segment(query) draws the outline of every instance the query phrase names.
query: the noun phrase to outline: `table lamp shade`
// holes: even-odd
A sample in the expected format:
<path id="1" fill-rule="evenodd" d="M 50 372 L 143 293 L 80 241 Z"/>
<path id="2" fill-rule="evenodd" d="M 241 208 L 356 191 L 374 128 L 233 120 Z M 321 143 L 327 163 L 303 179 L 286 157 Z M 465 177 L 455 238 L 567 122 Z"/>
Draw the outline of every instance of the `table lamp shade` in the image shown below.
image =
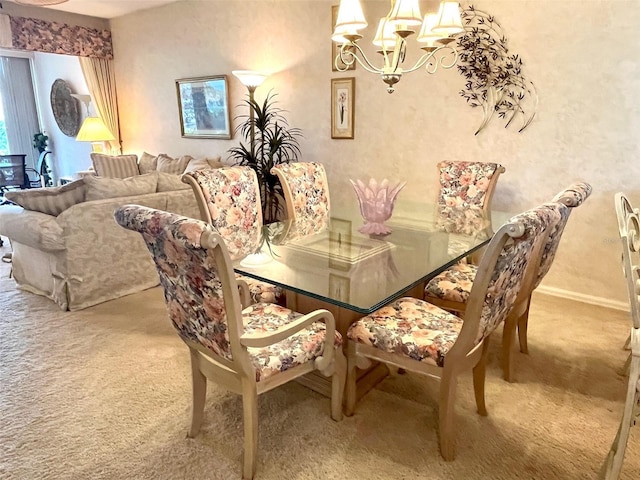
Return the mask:
<path id="1" fill-rule="evenodd" d="M 115 138 L 105 125 L 101 118 L 97 117 L 86 117 L 77 135 L 76 140 L 81 141 L 94 142 L 111 141 L 115 140 Z"/>

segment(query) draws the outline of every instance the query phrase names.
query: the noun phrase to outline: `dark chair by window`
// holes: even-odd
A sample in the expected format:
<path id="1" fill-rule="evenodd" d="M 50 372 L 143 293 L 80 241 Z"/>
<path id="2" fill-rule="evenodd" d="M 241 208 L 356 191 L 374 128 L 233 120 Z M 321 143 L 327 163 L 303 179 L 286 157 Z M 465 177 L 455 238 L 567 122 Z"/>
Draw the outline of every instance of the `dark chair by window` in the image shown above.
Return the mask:
<path id="1" fill-rule="evenodd" d="M 12 154 L 8 155 L 0 155 L 0 192 L 3 193 L 10 187 L 27 188 L 28 184 L 28 177 L 26 176 L 25 161 L 26 155 L 22 154 Z"/>

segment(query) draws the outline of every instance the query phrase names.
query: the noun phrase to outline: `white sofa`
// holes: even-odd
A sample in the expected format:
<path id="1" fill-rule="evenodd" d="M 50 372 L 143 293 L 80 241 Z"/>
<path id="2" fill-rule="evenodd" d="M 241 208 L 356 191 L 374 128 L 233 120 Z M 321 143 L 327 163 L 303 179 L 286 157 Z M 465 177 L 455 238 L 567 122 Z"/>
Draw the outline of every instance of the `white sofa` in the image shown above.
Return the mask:
<path id="1" fill-rule="evenodd" d="M 192 189 L 183 184 L 183 189 L 133 195 L 110 198 L 92 199 L 87 190 L 85 198 L 58 213 L 54 211 L 49 214 L 15 205 L 0 207 L 0 234 L 10 239 L 13 252 L 12 261 L 13 277 L 20 288 L 52 299 L 64 310 L 77 310 L 156 286 L 160 283 L 154 264 L 140 235 L 122 228 L 113 219 L 114 208 L 124 204 L 137 204 L 173 212 L 195 218 L 200 218 L 197 204 Z M 24 201 L 32 191 L 22 191 L 21 204 L 29 203 Z"/>

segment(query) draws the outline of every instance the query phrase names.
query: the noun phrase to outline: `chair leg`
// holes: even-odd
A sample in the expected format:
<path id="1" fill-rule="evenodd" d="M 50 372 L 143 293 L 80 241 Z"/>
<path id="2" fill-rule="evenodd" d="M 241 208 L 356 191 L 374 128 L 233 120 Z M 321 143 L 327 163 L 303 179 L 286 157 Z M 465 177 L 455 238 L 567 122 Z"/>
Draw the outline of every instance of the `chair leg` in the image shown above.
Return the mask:
<path id="1" fill-rule="evenodd" d="M 198 434 L 202 423 L 206 396 L 207 381 L 205 376 L 201 372 L 199 367 L 200 355 L 196 350 L 190 348 L 192 378 L 192 418 L 191 427 L 187 437 L 193 438 Z"/>
<path id="2" fill-rule="evenodd" d="M 455 399 L 457 384 L 457 379 L 449 372 L 443 372 L 440 387 L 439 412 L 439 424 L 440 448 L 442 457 L 447 461 L 453 461 L 455 458 L 455 435 L 454 428 L 455 406 Z"/>
<path id="3" fill-rule="evenodd" d="M 640 393 L 637 386 L 640 376 L 640 357 L 633 357 L 630 368 L 628 387 L 622 419 L 616 436 L 601 471 L 602 477 L 606 480 L 617 480 L 621 471 L 627 444 L 630 429 L 635 423 L 634 413 L 637 405 L 640 400 Z"/>
<path id="4" fill-rule="evenodd" d="M 479 361 L 473 369 L 473 379 L 475 399 L 478 413 L 483 416 L 487 416 L 487 413 L 485 401 L 485 387 L 486 369 L 488 353 L 489 341 L 490 337 L 486 337 L 483 342 L 483 348 L 481 357 Z"/>
<path id="5" fill-rule="evenodd" d="M 528 347 L 527 339 L 528 327 L 528 320 L 531 298 L 530 296 L 527 302 L 526 309 L 522 316 L 518 318 L 518 335 L 520 347 L 520 351 L 525 354 L 529 354 Z"/>
<path id="6" fill-rule="evenodd" d="M 332 377 L 331 398 L 331 416 L 333 420 L 338 421 L 342 420 L 343 416 L 343 408 L 342 408 L 346 377 L 347 369 L 347 361 L 343 353 L 342 348 L 337 348 L 335 353 L 334 360 L 335 365 Z"/>
<path id="7" fill-rule="evenodd" d="M 251 382 L 245 379 L 243 382 L 243 414 L 244 436 L 243 480 L 251 480 L 255 476 L 258 442 L 258 423 L 257 394 L 255 382 Z"/>
<path id="8" fill-rule="evenodd" d="M 512 357 L 513 345 L 515 341 L 516 328 L 519 320 L 510 316 L 504 321 L 502 343 L 502 363 L 504 379 L 509 382 L 514 382 L 513 373 L 513 361 Z"/>
<path id="9" fill-rule="evenodd" d="M 356 400 L 356 382 L 357 378 L 356 365 L 356 345 L 349 340 L 347 350 L 347 369 L 345 391 L 346 400 L 345 403 L 345 414 L 348 416 L 352 416 L 354 412 Z"/>

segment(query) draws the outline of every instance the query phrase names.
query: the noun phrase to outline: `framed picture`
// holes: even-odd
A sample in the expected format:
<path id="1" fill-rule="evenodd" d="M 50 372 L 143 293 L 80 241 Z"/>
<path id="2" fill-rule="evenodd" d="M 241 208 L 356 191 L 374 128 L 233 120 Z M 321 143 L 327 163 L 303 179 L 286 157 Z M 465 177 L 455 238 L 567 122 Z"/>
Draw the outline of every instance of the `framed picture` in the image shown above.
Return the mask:
<path id="1" fill-rule="evenodd" d="M 190 78 L 176 80 L 176 86 L 180 116 L 181 134 L 182 138 L 210 138 L 231 139 L 231 134 L 228 86 L 226 74 L 208 77 Z"/>
<path id="2" fill-rule="evenodd" d="M 348 78 L 339 78 L 331 80 L 331 138 L 336 139 L 354 139 L 355 97 L 355 77 Z"/>
<path id="3" fill-rule="evenodd" d="M 336 66 L 336 59 L 340 52 L 341 45 L 339 43 L 332 41 L 332 48 L 331 50 L 332 54 L 331 63 L 332 67 L 332 71 L 336 71 L 355 70 L 356 66 L 355 62 L 347 67 L 347 65 L 339 59 L 337 60 L 340 67 L 340 70 Z M 339 7 L 340 6 L 336 5 L 332 7 L 332 15 L 331 32 L 333 32 L 337 19 Z"/>

